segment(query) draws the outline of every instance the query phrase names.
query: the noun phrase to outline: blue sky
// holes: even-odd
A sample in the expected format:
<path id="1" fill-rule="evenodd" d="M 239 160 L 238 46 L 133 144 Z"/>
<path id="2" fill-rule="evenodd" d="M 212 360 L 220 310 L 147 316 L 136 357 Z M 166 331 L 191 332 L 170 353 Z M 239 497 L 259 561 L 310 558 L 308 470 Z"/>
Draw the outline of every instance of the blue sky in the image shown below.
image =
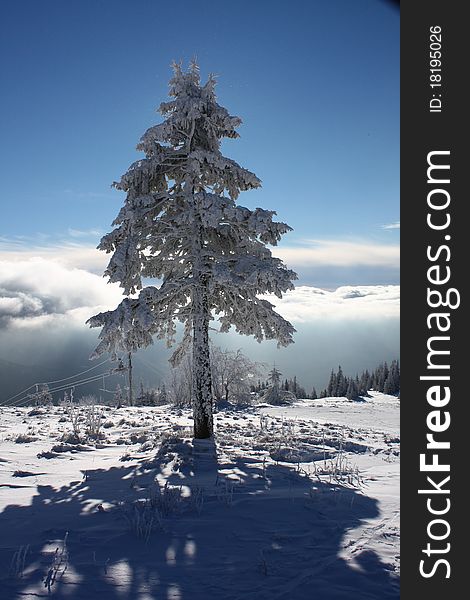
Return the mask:
<path id="1" fill-rule="evenodd" d="M 263 188 L 240 195 L 238 203 L 272 209 L 295 230 L 285 236 L 276 253 L 300 275 L 299 284 L 333 291 L 340 286 L 370 286 L 371 293 L 361 287 L 362 309 L 349 292 L 322 297 L 312 291 L 289 298 L 285 306 L 295 325 L 312 315 L 304 330 L 314 331 L 327 300 L 336 319 L 372 319 L 376 336 L 383 318 L 384 353 L 376 351 L 361 363 L 397 357 L 398 299 L 396 286 L 399 282 L 399 11 L 384 0 L 268 0 L 225 2 L 212 0 L 163 2 L 156 0 L 27 0 L 2 4 L 0 51 L 2 82 L 0 109 L 2 185 L 2 218 L 0 222 L 0 328 L 15 333 L 17 355 L 41 327 L 64 326 L 63 320 L 82 324 L 98 307 L 115 307 L 118 293 L 100 279 L 108 259 L 95 249 L 102 234 L 108 232 L 125 196 L 110 187 L 140 155 L 134 148 L 143 132 L 161 119 L 154 109 L 167 98 L 171 61 L 198 58 L 203 80 L 210 71 L 218 75 L 218 102 L 243 119 L 240 139 L 224 141 L 223 152 L 262 178 Z M 334 357 L 342 345 L 336 332 L 328 355 Z M 10 356 L 11 342 L 0 343 L 0 359 Z M 393 305 L 380 313 L 384 297 Z M 348 347 L 349 357 L 358 356 L 358 348 Z"/>
<path id="2" fill-rule="evenodd" d="M 5 239 L 31 235 L 30 243 L 51 243 L 72 233 L 75 242 L 82 231 L 107 231 L 123 197 L 109 187 L 139 155 L 134 148 L 144 130 L 159 120 L 154 108 L 166 97 L 171 61 L 197 56 L 203 78 L 210 71 L 219 75 L 218 94 L 221 103 L 244 120 L 240 140 L 225 142 L 224 152 L 261 177 L 264 188 L 242 195 L 239 203 L 273 209 L 295 229 L 284 241 L 290 246 L 309 240 L 342 239 L 368 241 L 375 244 L 397 244 L 398 230 L 382 228 L 399 221 L 399 12 L 382 0 L 217 2 L 101 1 L 48 1 L 11 3 L 3 10 L 1 43 L 3 91 L 0 99 L 3 218 L 0 233 Z"/>

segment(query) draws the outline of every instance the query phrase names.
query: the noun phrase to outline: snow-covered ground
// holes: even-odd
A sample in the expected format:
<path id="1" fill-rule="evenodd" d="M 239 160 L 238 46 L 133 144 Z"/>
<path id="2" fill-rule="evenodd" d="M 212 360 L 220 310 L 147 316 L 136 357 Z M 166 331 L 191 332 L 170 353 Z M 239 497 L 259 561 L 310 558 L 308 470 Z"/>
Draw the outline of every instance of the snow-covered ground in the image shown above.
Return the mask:
<path id="1" fill-rule="evenodd" d="M 74 445 L 62 441 L 72 428 L 60 406 L 32 416 L 27 408 L 1 408 L 0 443 L 0 596 L 10 599 L 48 597 L 44 580 L 50 572 L 52 597 L 72 599 L 209 600 L 398 599 L 399 559 L 399 401 L 394 397 L 374 393 L 366 402 L 349 402 L 343 399 L 302 400 L 289 407 L 262 406 L 243 411 L 225 410 L 216 414 L 216 443 L 192 440 L 190 412 L 167 407 L 106 408 L 102 440 Z"/>

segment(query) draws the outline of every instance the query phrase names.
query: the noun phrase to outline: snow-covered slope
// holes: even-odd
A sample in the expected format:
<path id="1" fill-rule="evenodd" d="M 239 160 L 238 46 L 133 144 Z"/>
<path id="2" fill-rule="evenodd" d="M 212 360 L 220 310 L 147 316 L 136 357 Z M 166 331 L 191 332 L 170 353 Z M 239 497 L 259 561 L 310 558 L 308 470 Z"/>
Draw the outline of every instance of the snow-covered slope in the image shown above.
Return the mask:
<path id="1" fill-rule="evenodd" d="M 72 430 L 60 406 L 45 413 L 28 416 L 29 408 L 2 408 L 0 437 L 0 558 L 1 588 L 8 599 L 48 596 L 43 580 L 49 571 L 58 573 L 50 592 L 58 598 L 221 600 L 381 599 L 398 598 L 398 480 L 399 474 L 398 399 L 375 393 L 371 400 L 356 404 L 338 398 L 299 402 L 290 407 L 224 411 L 215 414 L 216 442 L 192 441 L 190 412 L 168 407 L 105 409 L 104 437 L 97 442 L 68 445 L 58 439 Z M 27 434 L 32 441 L 17 444 L 18 434 Z"/>

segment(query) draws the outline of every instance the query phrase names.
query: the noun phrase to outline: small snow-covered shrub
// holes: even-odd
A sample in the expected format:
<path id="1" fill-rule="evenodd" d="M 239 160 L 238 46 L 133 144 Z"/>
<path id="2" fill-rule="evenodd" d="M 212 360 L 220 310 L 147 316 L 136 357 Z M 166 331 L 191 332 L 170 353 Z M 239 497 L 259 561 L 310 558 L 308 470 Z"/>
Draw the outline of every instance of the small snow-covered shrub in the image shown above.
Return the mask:
<path id="1" fill-rule="evenodd" d="M 85 441 L 82 436 L 76 433 L 72 432 L 65 432 L 65 433 L 60 436 L 59 435 L 58 441 L 62 442 L 66 444 L 79 444 Z"/>
<path id="2" fill-rule="evenodd" d="M 130 435 L 130 442 L 133 444 L 142 444 L 148 441 L 148 434 L 146 433 L 134 433 Z"/>
<path id="3" fill-rule="evenodd" d="M 29 416 L 36 416 L 45 414 L 45 411 L 42 409 L 38 408 L 34 408 L 26 414 Z"/>
<path id="4" fill-rule="evenodd" d="M 202 487 L 196 486 L 191 489 L 191 494 L 189 498 L 189 510 L 195 510 L 199 516 L 201 514 L 204 502 L 204 488 Z"/>
<path id="5" fill-rule="evenodd" d="M 18 434 L 14 439 L 15 443 L 19 444 L 22 443 L 27 443 L 34 442 L 38 440 L 38 438 L 34 436 L 26 434 Z"/>
<path id="6" fill-rule="evenodd" d="M 85 407 L 86 432 L 89 437 L 96 438 L 100 438 L 100 430 L 102 426 L 103 422 L 103 410 L 95 404 L 90 404 Z"/>
<path id="7" fill-rule="evenodd" d="M 66 443 L 55 444 L 51 449 L 51 452 L 56 453 L 70 452 L 75 453 L 79 451 L 89 451 L 92 449 L 88 446 L 80 444 L 73 443 L 73 444 Z"/>
<path id="8" fill-rule="evenodd" d="M 228 506 L 232 506 L 233 502 L 234 482 L 224 479 L 222 480 L 217 480 L 216 485 L 216 495 L 218 500 L 222 502 Z"/>
<path id="9" fill-rule="evenodd" d="M 357 465 L 353 465 L 345 455 L 341 448 L 334 458 L 324 460 L 317 465 L 315 462 L 313 463 L 314 473 L 317 477 L 326 476 L 330 482 L 335 481 L 343 484 L 346 483 L 351 486 L 356 487 L 361 487 L 363 481 L 360 475 L 359 469 Z"/>
<path id="10" fill-rule="evenodd" d="M 260 426 L 261 432 L 264 432 L 268 430 L 269 420 L 268 416 L 264 415 L 260 415 L 259 419 L 260 421 Z"/>
<path id="11" fill-rule="evenodd" d="M 55 453 L 51 451 L 43 451 L 37 454 L 37 458 L 41 458 L 52 459 L 57 457 L 58 455 Z"/>
<path id="12" fill-rule="evenodd" d="M 128 445 L 131 443 L 130 440 L 127 439 L 123 437 L 120 437 L 116 439 L 115 442 L 117 445 Z"/>
<path id="13" fill-rule="evenodd" d="M 152 532 L 156 529 L 162 529 L 162 519 L 179 510 L 183 503 L 182 489 L 181 486 L 170 486 L 167 481 L 165 485 L 162 489 L 157 482 L 149 489 L 147 499 L 122 505 L 123 513 L 131 532 L 147 542 Z M 203 497 L 201 493 L 197 493 L 191 505 L 199 512 L 202 508 Z"/>
<path id="14" fill-rule="evenodd" d="M 149 489 L 149 504 L 157 510 L 161 516 L 167 516 L 172 513 L 176 512 L 181 505 L 182 499 L 182 486 L 170 486 L 167 481 L 162 489 L 157 483 Z"/>
<path id="15" fill-rule="evenodd" d="M 123 515 L 127 523 L 129 530 L 135 535 L 146 542 L 148 542 L 152 532 L 156 529 L 161 529 L 161 517 L 157 509 L 151 505 L 149 501 L 145 500 L 121 505 Z"/>
<path id="16" fill-rule="evenodd" d="M 13 555 L 12 560 L 10 566 L 10 574 L 12 578 L 18 579 L 22 578 L 24 574 L 25 563 L 26 557 L 29 551 L 29 545 L 21 546 Z"/>
<path id="17" fill-rule="evenodd" d="M 72 434 L 77 440 L 80 436 L 81 430 L 80 424 L 81 420 L 80 408 L 69 399 L 66 399 L 62 405 L 65 412 L 64 417 L 68 418 L 72 427 Z"/>
<path id="18" fill-rule="evenodd" d="M 51 589 L 57 579 L 61 579 L 67 570 L 68 566 L 69 555 L 67 545 L 68 532 L 66 532 L 62 544 L 62 548 L 57 547 L 54 554 L 49 568 L 43 582 L 46 589 L 47 589 L 49 594 L 51 594 Z"/>
<path id="19" fill-rule="evenodd" d="M 152 450 L 154 447 L 154 442 L 150 440 L 146 440 L 141 446 L 139 450 L 141 452 L 146 452 Z"/>
<path id="20" fill-rule="evenodd" d="M 181 438 L 192 438 L 193 432 L 192 428 L 187 426 L 185 426 L 178 424 L 172 424 L 171 428 L 173 433 L 168 432 L 168 435 L 175 435 L 181 442 Z"/>
<path id="21" fill-rule="evenodd" d="M 17 470 L 13 472 L 12 476 L 15 477 L 26 477 L 35 476 L 35 474 L 31 472 L 27 471 L 19 470 Z"/>

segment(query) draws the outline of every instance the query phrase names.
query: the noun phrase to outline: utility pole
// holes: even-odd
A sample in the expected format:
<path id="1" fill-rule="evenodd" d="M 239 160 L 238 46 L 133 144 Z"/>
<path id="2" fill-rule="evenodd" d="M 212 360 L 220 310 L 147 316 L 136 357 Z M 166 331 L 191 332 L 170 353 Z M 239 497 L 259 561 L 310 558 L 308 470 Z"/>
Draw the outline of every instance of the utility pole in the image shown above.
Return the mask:
<path id="1" fill-rule="evenodd" d="M 128 351 L 128 389 L 129 387 L 128 396 L 128 402 L 129 406 L 133 406 L 133 399 L 132 378 L 132 353 Z"/>

